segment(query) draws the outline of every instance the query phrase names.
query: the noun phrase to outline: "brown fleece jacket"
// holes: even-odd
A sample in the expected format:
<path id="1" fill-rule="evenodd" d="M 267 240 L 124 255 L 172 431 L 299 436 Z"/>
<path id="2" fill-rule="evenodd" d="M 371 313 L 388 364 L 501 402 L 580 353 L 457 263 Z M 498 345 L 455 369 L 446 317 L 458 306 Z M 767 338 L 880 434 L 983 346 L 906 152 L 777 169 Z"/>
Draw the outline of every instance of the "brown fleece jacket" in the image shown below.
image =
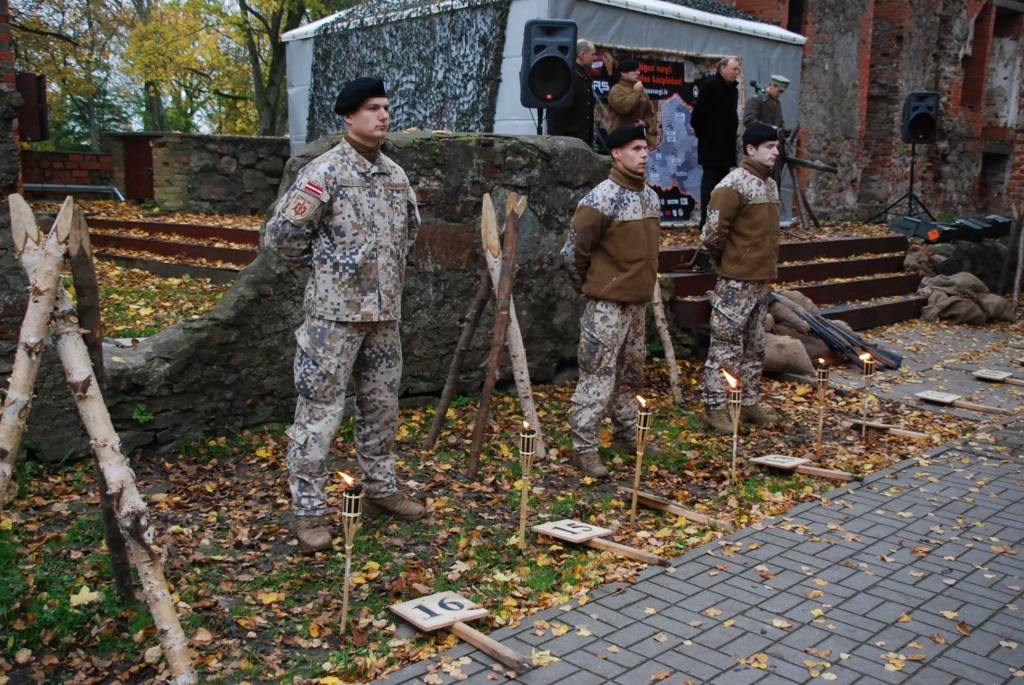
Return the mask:
<path id="1" fill-rule="evenodd" d="M 701 240 L 711 257 L 719 276 L 738 280 L 769 281 L 777 278 L 780 218 L 778 189 L 767 166 L 745 156 L 738 168 L 731 171 L 714 189 L 708 207 L 707 219 L 701 235 Z"/>
<path id="2" fill-rule="evenodd" d="M 562 252 L 563 261 L 576 281 L 582 284 L 582 293 L 590 298 L 627 303 L 645 303 L 651 300 L 656 280 L 659 246 L 659 200 L 655 191 L 645 185 L 643 176 L 631 173 L 614 165 L 608 179 L 597 186 L 581 201 L 571 221 L 569 235 Z"/>

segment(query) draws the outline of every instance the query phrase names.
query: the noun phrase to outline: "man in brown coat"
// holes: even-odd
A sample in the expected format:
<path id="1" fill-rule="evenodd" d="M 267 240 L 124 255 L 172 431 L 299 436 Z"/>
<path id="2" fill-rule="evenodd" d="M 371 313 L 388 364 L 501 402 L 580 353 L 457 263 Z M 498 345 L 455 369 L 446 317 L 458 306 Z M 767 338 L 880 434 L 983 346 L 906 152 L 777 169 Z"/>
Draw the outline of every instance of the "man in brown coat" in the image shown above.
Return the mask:
<path id="1" fill-rule="evenodd" d="M 647 132 L 646 139 L 650 151 L 658 145 L 658 118 L 653 104 L 649 98 L 640 79 L 639 62 L 634 59 L 626 59 L 621 63 L 619 69 L 621 77 L 609 92 L 608 105 L 611 114 L 610 133 L 624 126 L 644 126 Z"/>
<path id="2" fill-rule="evenodd" d="M 585 196 L 576 209 L 561 257 L 575 287 L 583 293 L 586 302 L 581 319 L 578 355 L 579 381 L 571 401 L 570 420 L 573 444 L 573 463 L 591 477 L 607 477 L 608 471 L 598 455 L 600 425 L 607 411 L 611 415 L 615 450 L 630 451 L 634 450 L 637 412 L 636 395 L 644 384 L 645 334 L 645 310 L 655 288 L 660 241 L 659 228 L 659 197 L 644 181 L 648 153 L 645 130 L 640 126 L 615 129 L 607 140 L 614 161 L 609 177 Z"/>
<path id="3" fill-rule="evenodd" d="M 732 433 L 732 425 L 726 405 L 728 388 L 722 370 L 738 378 L 742 395 L 742 420 L 761 425 L 776 423 L 778 417 L 760 407 L 759 400 L 765 345 L 764 329 L 770 281 L 777 277 L 780 220 L 778 188 L 771 174 L 779 153 L 778 130 L 756 121 L 743 134 L 744 160 L 713 189 L 701 240 L 714 265 L 718 278 L 712 298 L 712 313 L 710 323 L 711 342 L 704 370 L 704 421 L 717 432 Z"/>

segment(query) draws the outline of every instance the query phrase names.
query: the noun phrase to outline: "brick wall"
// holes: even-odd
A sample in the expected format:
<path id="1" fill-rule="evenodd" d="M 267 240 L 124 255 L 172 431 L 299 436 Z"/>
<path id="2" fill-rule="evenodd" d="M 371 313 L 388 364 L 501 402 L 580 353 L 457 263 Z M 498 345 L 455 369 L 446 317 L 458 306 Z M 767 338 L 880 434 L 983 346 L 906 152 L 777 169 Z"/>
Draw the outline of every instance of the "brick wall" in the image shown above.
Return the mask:
<path id="1" fill-rule="evenodd" d="M 29 183 L 77 184 L 88 185 L 111 185 L 113 181 L 113 162 L 112 155 L 105 153 L 81 152 L 39 151 L 23 150 L 21 165 L 23 181 Z"/>
<path id="2" fill-rule="evenodd" d="M 14 86 L 15 82 L 15 63 L 13 51 L 13 37 L 9 22 L 9 5 L 8 0 L 0 0 L 0 82 Z"/>
<path id="3" fill-rule="evenodd" d="M 729 4 L 740 10 L 756 17 L 762 21 L 784 27 L 788 24 L 789 0 L 736 0 Z"/>

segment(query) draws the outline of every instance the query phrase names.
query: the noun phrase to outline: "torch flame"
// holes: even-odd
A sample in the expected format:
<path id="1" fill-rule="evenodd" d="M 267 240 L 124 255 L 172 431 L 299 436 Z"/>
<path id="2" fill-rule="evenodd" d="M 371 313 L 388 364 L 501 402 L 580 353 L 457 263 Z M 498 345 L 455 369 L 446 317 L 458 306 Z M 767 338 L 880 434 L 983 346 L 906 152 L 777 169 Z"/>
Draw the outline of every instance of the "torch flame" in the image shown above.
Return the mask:
<path id="1" fill-rule="evenodd" d="M 530 423 L 525 420 L 522 422 L 523 426 L 523 430 L 525 431 L 529 431 L 530 429 Z"/>
<path id="2" fill-rule="evenodd" d="M 642 396 L 638 395 L 637 394 L 636 399 L 642 408 L 646 408 L 646 401 Z"/>
<path id="3" fill-rule="evenodd" d="M 824 366 L 826 362 L 824 358 L 818 358 L 819 365 Z"/>
<path id="4" fill-rule="evenodd" d="M 346 486 L 346 488 L 350 487 L 355 484 L 355 479 L 347 474 L 343 472 L 339 472 Z"/>
<path id="5" fill-rule="evenodd" d="M 723 368 L 722 373 L 731 388 L 735 389 L 739 381 L 725 370 Z"/>
<path id="6" fill-rule="evenodd" d="M 872 359 L 872 357 L 870 353 L 865 353 L 860 355 L 859 354 L 859 359 L 866 362 Z"/>

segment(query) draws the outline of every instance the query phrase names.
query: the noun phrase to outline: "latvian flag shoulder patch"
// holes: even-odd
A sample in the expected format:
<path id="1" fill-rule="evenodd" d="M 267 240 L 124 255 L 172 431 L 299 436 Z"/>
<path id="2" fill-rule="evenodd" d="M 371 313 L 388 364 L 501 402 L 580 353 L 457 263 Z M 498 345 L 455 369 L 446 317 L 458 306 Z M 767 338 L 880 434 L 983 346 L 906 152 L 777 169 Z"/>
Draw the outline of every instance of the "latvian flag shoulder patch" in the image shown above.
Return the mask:
<path id="1" fill-rule="evenodd" d="M 302 188 L 303 191 L 311 195 L 322 202 L 325 200 L 325 189 L 312 181 L 307 181 Z"/>

